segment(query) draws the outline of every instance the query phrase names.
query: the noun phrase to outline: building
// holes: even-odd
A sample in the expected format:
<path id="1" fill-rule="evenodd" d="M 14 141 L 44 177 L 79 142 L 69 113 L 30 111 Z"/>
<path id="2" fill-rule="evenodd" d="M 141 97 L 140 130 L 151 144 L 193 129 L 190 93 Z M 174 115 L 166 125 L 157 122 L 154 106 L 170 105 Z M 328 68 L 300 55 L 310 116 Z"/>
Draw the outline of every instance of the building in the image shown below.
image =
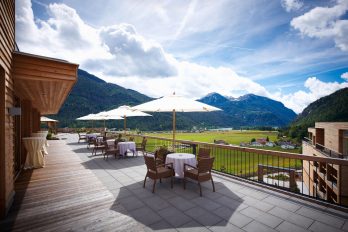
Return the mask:
<path id="1" fill-rule="evenodd" d="M 305 185 L 308 187 L 310 196 L 324 199 L 330 202 L 343 204 L 348 206 L 348 187 L 347 183 L 348 179 L 348 166 L 312 161 L 303 161 L 303 177 Z M 315 128 L 308 128 L 309 138 L 306 138 L 303 142 L 303 154 L 318 157 L 330 157 L 340 159 L 347 159 L 348 155 L 348 122 L 335 122 L 331 123 L 327 122 L 321 122 L 319 123 L 315 123 Z"/>
<path id="2" fill-rule="evenodd" d="M 26 158 L 26 152 L 22 143 L 22 137 L 31 137 L 31 133 L 40 130 L 40 115 L 56 114 L 59 110 L 71 90 L 77 79 L 77 71 L 78 65 L 70 63 L 66 61 L 29 54 L 20 52 L 16 45 L 15 38 L 15 0 L 0 0 L 0 74 L 1 98 L 0 119 L 0 217 L 4 217 L 11 206 L 15 194 L 14 189 L 14 182 L 21 171 Z"/>

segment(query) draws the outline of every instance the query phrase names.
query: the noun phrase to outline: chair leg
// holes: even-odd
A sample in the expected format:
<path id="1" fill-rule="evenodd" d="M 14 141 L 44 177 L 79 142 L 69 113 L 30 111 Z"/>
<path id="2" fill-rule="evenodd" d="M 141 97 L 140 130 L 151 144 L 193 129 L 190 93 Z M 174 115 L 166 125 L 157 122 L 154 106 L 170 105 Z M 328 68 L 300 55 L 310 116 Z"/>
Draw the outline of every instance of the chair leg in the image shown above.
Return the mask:
<path id="1" fill-rule="evenodd" d="M 144 180 L 143 187 L 144 188 L 145 188 L 146 178 L 147 180 L 147 175 L 146 175 Z"/>
<path id="2" fill-rule="evenodd" d="M 160 179 L 160 183 L 162 183 L 161 178 Z"/>
<path id="3" fill-rule="evenodd" d="M 202 191 L 200 182 L 198 182 L 199 187 L 200 191 L 200 197 L 202 197 Z"/>
<path id="4" fill-rule="evenodd" d="M 153 188 L 152 194 L 153 192 L 154 194 L 155 190 L 156 180 L 158 179 L 154 179 Z"/>
<path id="5" fill-rule="evenodd" d="M 186 178 L 184 176 L 183 181 L 183 185 L 185 191 L 186 188 Z"/>
<path id="6" fill-rule="evenodd" d="M 215 192 L 215 187 L 214 182 L 212 177 L 211 176 L 211 180 L 213 188 L 213 192 Z"/>

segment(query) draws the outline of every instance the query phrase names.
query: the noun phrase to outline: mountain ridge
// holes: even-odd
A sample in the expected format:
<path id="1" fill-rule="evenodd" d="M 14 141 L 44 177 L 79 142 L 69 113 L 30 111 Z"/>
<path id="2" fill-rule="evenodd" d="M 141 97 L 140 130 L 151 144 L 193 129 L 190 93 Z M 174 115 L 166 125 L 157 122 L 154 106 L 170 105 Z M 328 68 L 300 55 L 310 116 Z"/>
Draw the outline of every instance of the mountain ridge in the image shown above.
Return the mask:
<path id="1" fill-rule="evenodd" d="M 281 103 L 267 98 L 251 94 L 241 96 L 238 101 L 232 98 L 232 100 L 217 93 L 213 92 L 198 100 L 205 103 L 221 108 L 223 112 L 195 113 L 177 113 L 177 128 L 188 130 L 194 127 L 234 127 L 238 128 L 242 126 L 254 127 L 255 126 L 282 126 L 286 125 L 295 118 L 296 114 Z M 58 114 L 54 118 L 60 120 L 60 127 L 79 127 L 87 124 L 80 121 L 76 121 L 75 119 L 84 115 L 112 109 L 122 105 L 137 105 L 154 99 L 134 90 L 125 88 L 113 83 L 108 83 L 94 75 L 80 69 L 78 71 L 78 80 Z M 138 128 L 142 130 L 171 130 L 171 125 L 172 117 L 171 113 L 152 113 L 154 117 L 143 119 L 133 118 L 126 123 L 132 128 Z M 115 122 L 107 122 L 107 127 L 115 127 Z M 121 126 L 116 123 L 117 127 Z"/>

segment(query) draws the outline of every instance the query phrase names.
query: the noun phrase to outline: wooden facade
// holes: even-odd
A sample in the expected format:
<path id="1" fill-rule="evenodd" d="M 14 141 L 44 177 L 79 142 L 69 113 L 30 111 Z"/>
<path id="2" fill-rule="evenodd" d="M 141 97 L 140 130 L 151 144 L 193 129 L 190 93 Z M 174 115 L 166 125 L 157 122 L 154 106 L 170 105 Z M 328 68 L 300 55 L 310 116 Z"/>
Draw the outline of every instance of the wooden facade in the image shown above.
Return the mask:
<path id="1" fill-rule="evenodd" d="M 347 185 L 342 183 L 347 182 L 348 176 L 348 166 L 343 166 L 331 164 L 324 162 L 303 161 L 303 176 L 305 185 L 308 187 L 309 195 L 327 200 L 335 203 L 339 203 L 348 206 L 348 189 Z M 329 157 L 331 156 L 337 158 L 336 156 L 343 158 L 347 155 L 343 148 L 345 143 L 348 143 L 343 136 L 348 130 L 348 122 L 339 122 L 335 123 L 321 122 L 315 124 L 315 128 L 308 128 L 310 142 L 303 142 L 302 146 L 304 155 L 319 157 Z"/>
<path id="2" fill-rule="evenodd" d="M 31 136 L 31 133 L 40 130 L 40 116 L 43 114 L 53 114 L 57 113 L 77 79 L 77 71 L 78 65 L 61 60 L 33 55 L 16 51 L 15 36 L 15 0 L 0 0 L 0 75 L 1 79 L 0 84 L 1 88 L 0 93 L 1 102 L 0 113 L 0 217 L 4 217 L 11 206 L 15 194 L 14 189 L 14 182 L 25 162 L 26 154 L 21 142 L 21 138 Z M 14 115 L 10 115 L 10 109 L 17 107 L 21 109 L 21 114 Z"/>

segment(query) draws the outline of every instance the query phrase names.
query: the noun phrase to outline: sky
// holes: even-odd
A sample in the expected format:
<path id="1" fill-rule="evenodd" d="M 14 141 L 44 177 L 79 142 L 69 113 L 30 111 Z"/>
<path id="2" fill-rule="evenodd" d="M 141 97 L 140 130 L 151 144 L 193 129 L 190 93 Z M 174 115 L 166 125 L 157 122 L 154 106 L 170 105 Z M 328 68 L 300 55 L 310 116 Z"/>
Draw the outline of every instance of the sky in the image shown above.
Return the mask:
<path id="1" fill-rule="evenodd" d="M 79 64 L 81 68 L 107 81 L 134 90 L 152 97 L 159 97 L 173 93 L 195 99 L 200 98 L 212 92 L 216 92 L 226 96 L 237 97 L 250 93 L 271 98 L 280 101 L 287 107 L 299 113 L 313 101 L 348 86 L 348 0 L 208 0 L 97 0 L 16 0 L 16 40 L 20 51 L 67 60 Z"/>

